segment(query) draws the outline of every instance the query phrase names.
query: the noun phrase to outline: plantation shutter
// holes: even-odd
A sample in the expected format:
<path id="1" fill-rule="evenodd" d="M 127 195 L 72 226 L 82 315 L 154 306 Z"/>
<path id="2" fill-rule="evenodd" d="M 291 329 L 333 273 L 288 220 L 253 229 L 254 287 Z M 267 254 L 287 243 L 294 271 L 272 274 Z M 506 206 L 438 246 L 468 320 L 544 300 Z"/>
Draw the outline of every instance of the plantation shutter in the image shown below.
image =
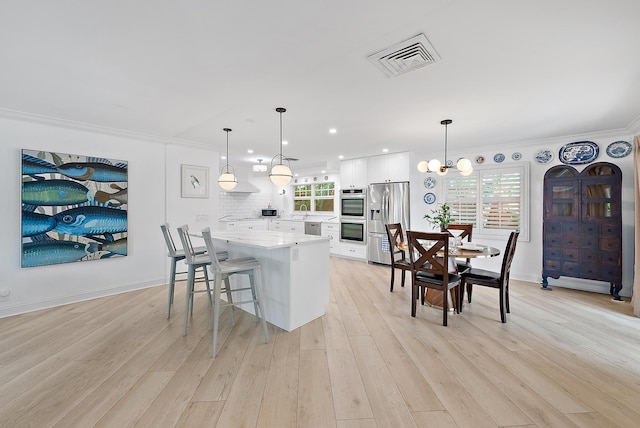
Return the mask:
<path id="1" fill-rule="evenodd" d="M 519 171 L 500 172 L 496 173 L 487 171 L 483 171 L 482 176 L 482 226 L 486 229 L 519 229 L 520 224 L 521 212 L 522 175 Z"/>
<path id="2" fill-rule="evenodd" d="M 450 177 L 445 180 L 445 201 L 451 208 L 452 217 L 455 219 L 454 223 L 463 224 L 477 224 L 477 205 L 478 195 L 477 186 L 478 178 L 476 174 L 466 176 Z"/>

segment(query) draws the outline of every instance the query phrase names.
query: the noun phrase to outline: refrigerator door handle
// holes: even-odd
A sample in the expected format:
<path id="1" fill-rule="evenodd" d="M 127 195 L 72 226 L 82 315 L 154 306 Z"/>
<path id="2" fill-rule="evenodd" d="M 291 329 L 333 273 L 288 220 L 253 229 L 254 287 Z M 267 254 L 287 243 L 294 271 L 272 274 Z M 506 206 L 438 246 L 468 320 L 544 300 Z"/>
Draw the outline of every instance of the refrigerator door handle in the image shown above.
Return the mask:
<path id="1" fill-rule="evenodd" d="M 383 226 L 387 224 L 388 224 L 389 218 L 389 193 L 387 189 L 383 192 L 382 201 L 382 214 Z"/>

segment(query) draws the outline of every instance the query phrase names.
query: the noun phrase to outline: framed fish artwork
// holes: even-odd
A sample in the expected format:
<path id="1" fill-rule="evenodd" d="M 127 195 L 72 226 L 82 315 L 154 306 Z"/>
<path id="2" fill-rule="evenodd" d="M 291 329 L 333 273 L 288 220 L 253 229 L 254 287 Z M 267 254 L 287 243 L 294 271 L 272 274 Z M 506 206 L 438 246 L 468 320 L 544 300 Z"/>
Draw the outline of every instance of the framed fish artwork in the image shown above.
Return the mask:
<path id="1" fill-rule="evenodd" d="M 21 263 L 22 268 L 127 256 L 128 165 L 126 161 L 62 153 L 22 149 L 21 211 L 21 221 L 22 242 Z"/>
<path id="2" fill-rule="evenodd" d="M 209 198 L 208 181 L 208 167 L 182 164 L 181 167 L 181 198 Z"/>

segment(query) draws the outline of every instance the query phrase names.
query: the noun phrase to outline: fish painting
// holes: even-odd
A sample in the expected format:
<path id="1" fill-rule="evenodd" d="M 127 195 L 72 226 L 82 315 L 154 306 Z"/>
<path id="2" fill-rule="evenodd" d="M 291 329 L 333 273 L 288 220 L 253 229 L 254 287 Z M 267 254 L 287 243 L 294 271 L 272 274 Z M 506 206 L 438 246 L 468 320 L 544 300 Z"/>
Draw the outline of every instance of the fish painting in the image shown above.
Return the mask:
<path id="1" fill-rule="evenodd" d="M 126 182 L 128 174 L 127 165 L 121 163 L 114 165 L 106 160 L 101 161 L 87 162 L 76 162 L 64 163 L 57 168 L 58 172 L 68 177 L 78 180 L 89 180 L 99 182 Z"/>
<path id="2" fill-rule="evenodd" d="M 22 210 L 22 237 L 28 237 L 42 234 L 53 229 L 57 223 L 53 217 L 48 215 Z"/>
<path id="3" fill-rule="evenodd" d="M 69 241 L 49 240 L 44 241 L 23 243 L 22 248 L 22 267 L 29 267 L 72 262 L 78 261 L 85 257 L 89 256 L 99 250 L 100 244 L 96 243 L 86 243 Z"/>
<path id="4" fill-rule="evenodd" d="M 81 184 L 72 180 L 59 179 L 43 180 L 27 181 L 22 183 L 22 203 L 37 206 L 59 206 L 80 204 L 89 200 L 89 189 Z"/>
<path id="5" fill-rule="evenodd" d="M 58 167 L 50 162 L 45 161 L 33 156 L 26 154 L 23 151 L 22 156 L 22 175 L 29 175 L 49 173 L 58 173 Z"/>
<path id="6" fill-rule="evenodd" d="M 127 256 L 127 237 L 116 240 L 114 240 L 113 236 L 109 233 L 105 233 L 104 235 L 106 239 L 90 236 L 90 238 L 97 241 L 101 243 L 100 250 L 104 251 L 111 253 L 100 258 L 106 258 L 115 255 Z"/>
<path id="7" fill-rule="evenodd" d="M 56 226 L 52 231 L 64 234 L 84 236 L 82 235 L 97 235 L 107 233 L 112 233 L 125 232 L 127 229 L 127 211 L 119 209 L 99 206 L 82 206 L 63 211 L 54 215 L 57 222 Z"/>
<path id="8" fill-rule="evenodd" d="M 115 200 L 117 203 L 117 205 L 122 205 L 127 204 L 128 194 L 128 188 L 123 188 L 113 183 L 109 186 L 113 189 L 119 190 L 113 193 L 108 193 L 100 190 L 95 193 L 94 199 L 100 203 L 104 204 L 110 201 Z"/>

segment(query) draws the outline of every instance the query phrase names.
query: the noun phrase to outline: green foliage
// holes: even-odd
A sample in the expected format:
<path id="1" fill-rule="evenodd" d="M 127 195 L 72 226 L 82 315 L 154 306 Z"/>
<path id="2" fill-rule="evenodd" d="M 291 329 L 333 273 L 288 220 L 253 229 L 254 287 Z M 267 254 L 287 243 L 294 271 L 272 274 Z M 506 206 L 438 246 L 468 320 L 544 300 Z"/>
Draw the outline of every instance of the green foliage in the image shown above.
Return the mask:
<path id="1" fill-rule="evenodd" d="M 432 210 L 431 214 L 427 214 L 423 217 L 432 225 L 439 229 L 443 228 L 447 228 L 449 224 L 455 221 L 455 219 L 451 217 L 451 211 L 449 206 L 445 203 L 443 203 L 440 208 Z"/>

